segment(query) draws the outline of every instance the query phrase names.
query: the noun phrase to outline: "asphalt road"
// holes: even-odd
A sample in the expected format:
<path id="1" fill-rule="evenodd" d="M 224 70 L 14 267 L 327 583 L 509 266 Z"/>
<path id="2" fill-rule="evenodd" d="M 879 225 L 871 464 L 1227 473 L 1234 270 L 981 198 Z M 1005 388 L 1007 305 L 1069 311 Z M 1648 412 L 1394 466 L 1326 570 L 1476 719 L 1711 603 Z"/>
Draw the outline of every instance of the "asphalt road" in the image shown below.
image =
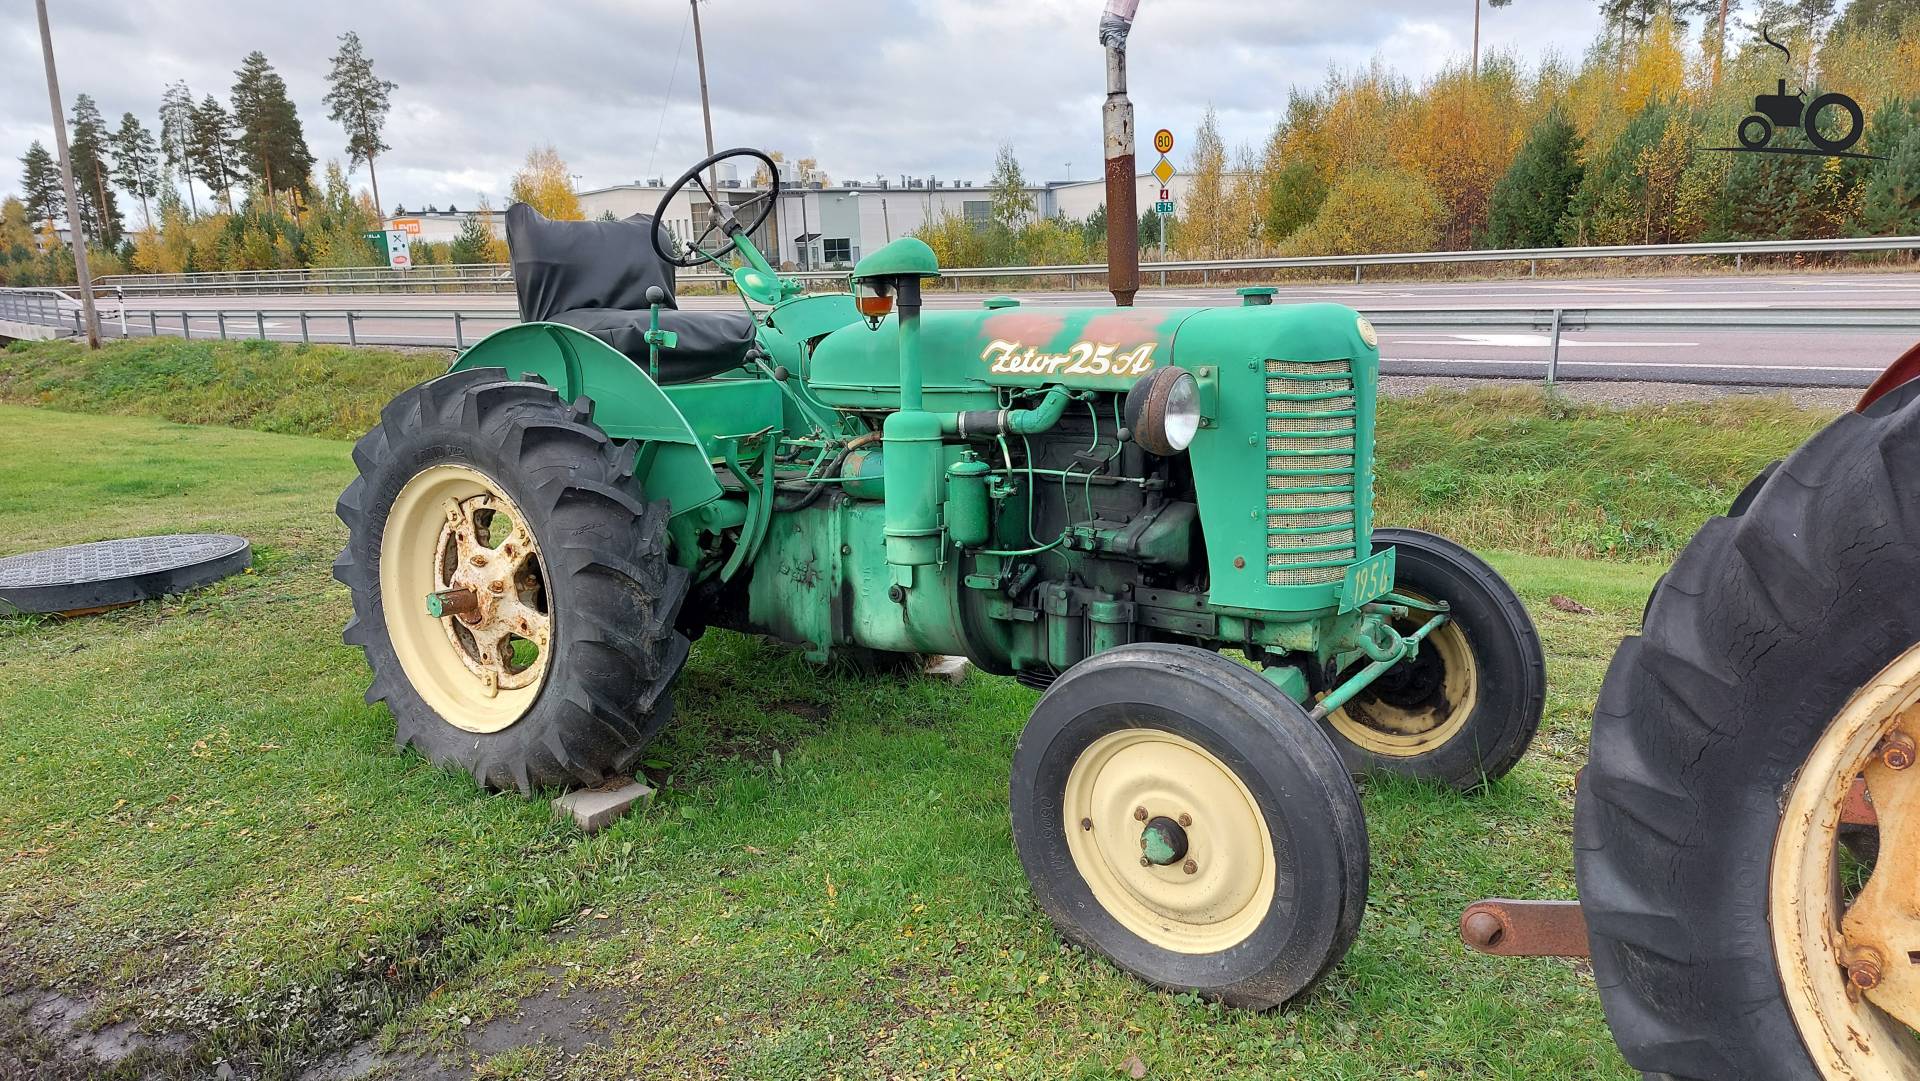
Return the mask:
<path id="1" fill-rule="evenodd" d="M 1276 303 L 1328 301 L 1368 310 L 1645 307 L 1693 308 L 1852 307 L 1920 310 L 1920 272 L 1867 274 L 1802 274 L 1594 280 L 1536 280 L 1283 286 L 1274 297 Z M 1639 380 L 1794 386 L 1862 386 L 1915 342 L 1910 332 L 1700 328 L 1676 327 L 1662 330 L 1594 330 L 1563 333 L 1559 372 L 1562 379 Z M 317 340 L 346 341 L 345 311 L 405 312 L 354 317 L 359 341 L 429 346 L 454 344 L 450 312 L 460 309 L 466 343 L 516 320 L 510 294 L 271 295 L 128 298 L 126 320 L 130 332 L 180 334 L 183 313 L 194 337 L 217 335 L 223 318 L 229 337 L 301 338 L 300 310 L 308 312 L 306 333 Z M 1540 378 L 1550 345 L 1546 333 L 1387 330 L 1380 337 L 1385 370 L 1391 374 Z M 1135 303 L 1151 307 L 1214 306 L 1240 303 L 1232 287 L 1143 289 Z M 1099 304 L 1106 293 L 1055 290 L 1013 293 L 1026 305 L 1053 306 Z M 977 307 L 985 294 L 929 292 L 930 308 Z M 687 297 L 681 306 L 693 310 L 732 309 L 739 301 L 730 297 Z M 104 321 L 117 328 L 117 310 L 110 299 L 103 306 Z"/>

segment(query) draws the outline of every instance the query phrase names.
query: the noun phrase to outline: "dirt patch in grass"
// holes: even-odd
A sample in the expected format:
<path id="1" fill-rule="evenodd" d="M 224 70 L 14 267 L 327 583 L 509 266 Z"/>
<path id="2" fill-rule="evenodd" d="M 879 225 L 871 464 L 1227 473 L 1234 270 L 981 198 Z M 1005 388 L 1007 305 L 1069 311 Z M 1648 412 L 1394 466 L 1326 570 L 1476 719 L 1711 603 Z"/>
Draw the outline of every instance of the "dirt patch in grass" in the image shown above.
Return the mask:
<path id="1" fill-rule="evenodd" d="M 42 1080 L 187 1077 L 200 1068 L 200 1060 L 191 1054 L 194 1042 L 184 1035 L 147 1033 L 132 1019 L 98 1025 L 95 1006 L 87 1001 L 48 989 L 26 989 L 0 994 L 0 1077 L 36 1078 Z"/>
<path id="2" fill-rule="evenodd" d="M 381 1051 L 375 1040 L 362 1041 L 296 1074 L 300 1081 L 346 1081 L 390 1077 L 458 1081 L 501 1072 L 491 1067 L 499 1059 L 537 1060 L 547 1066 L 563 1068 L 593 1049 L 611 1045 L 633 1007 L 626 992 L 604 988 L 574 988 L 557 983 L 525 998 L 502 1014 L 484 1021 L 462 1024 L 455 1046 L 437 1054 L 407 1050 Z M 564 973 L 550 970 L 546 975 L 558 981 Z"/>

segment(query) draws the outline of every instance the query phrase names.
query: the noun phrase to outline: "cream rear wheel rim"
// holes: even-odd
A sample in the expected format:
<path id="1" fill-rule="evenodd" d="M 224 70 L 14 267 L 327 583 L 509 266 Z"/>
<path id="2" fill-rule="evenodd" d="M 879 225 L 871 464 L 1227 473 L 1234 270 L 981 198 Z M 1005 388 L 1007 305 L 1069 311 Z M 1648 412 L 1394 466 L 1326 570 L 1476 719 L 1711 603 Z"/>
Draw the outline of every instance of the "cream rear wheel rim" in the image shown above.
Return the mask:
<path id="1" fill-rule="evenodd" d="M 1406 708 L 1392 704 L 1373 693 L 1365 692 L 1328 716 L 1328 722 L 1343 739 L 1367 751 L 1387 757 L 1411 757 L 1432 752 L 1460 734 L 1476 707 L 1479 687 L 1478 669 L 1470 643 L 1456 619 L 1451 616 L 1420 644 L 1421 652 L 1431 651 L 1442 667 L 1439 701 L 1431 708 Z M 1410 589 L 1399 592 L 1419 600 L 1431 601 Z M 1400 628 L 1403 634 L 1411 632 L 1412 626 Z"/>
<path id="2" fill-rule="evenodd" d="M 548 667 L 553 617 L 546 605 L 546 568 L 523 514 L 495 481 L 467 465 L 437 465 L 421 471 L 404 485 L 389 509 L 381 541 L 380 586 L 387 634 L 408 681 L 437 715 L 458 728 L 480 734 L 499 732 L 517 721 L 536 700 Z M 471 617 L 430 615 L 427 595 L 450 589 L 471 589 L 480 607 Z M 512 527 L 492 533 L 503 514 Z"/>
<path id="3" fill-rule="evenodd" d="M 1277 868 L 1267 821 L 1244 782 L 1211 752 L 1184 737 L 1158 729 L 1123 729 L 1098 738 L 1078 756 L 1067 777 L 1063 803 L 1065 836 L 1075 867 L 1101 906 L 1128 931 L 1157 947 L 1186 954 L 1216 953 L 1246 940 L 1266 917 L 1275 896 Z M 1172 863 L 1143 865 L 1143 834 L 1149 821 L 1162 818 L 1181 819 L 1187 848 Z"/>
<path id="4" fill-rule="evenodd" d="M 1920 1011 L 1920 964 L 1909 959 L 1908 950 L 1920 951 L 1920 913 L 1875 921 L 1872 927 L 1861 926 L 1862 906 L 1883 874 L 1909 885 L 1920 855 L 1900 841 L 1920 829 L 1920 765 L 1896 772 L 1883 765 L 1877 751 L 1890 731 L 1920 728 L 1920 645 L 1895 660 L 1849 700 L 1816 743 L 1790 789 L 1776 837 L 1769 882 L 1769 916 L 1775 954 L 1786 999 L 1804 1044 L 1824 1078 L 1875 1081 L 1920 1077 L 1920 1043 L 1909 1028 Z M 1870 877 L 1849 906 L 1841 891 L 1839 832 L 1843 807 L 1855 778 L 1864 774 L 1881 820 L 1879 855 Z M 1848 964 L 1857 959 L 1867 930 L 1882 947 L 1879 983 L 1865 992 L 1850 985 Z M 1901 949 L 1887 949 L 1882 937 L 1891 936 Z M 1911 911 L 1917 898 L 1907 898 L 1901 908 Z"/>

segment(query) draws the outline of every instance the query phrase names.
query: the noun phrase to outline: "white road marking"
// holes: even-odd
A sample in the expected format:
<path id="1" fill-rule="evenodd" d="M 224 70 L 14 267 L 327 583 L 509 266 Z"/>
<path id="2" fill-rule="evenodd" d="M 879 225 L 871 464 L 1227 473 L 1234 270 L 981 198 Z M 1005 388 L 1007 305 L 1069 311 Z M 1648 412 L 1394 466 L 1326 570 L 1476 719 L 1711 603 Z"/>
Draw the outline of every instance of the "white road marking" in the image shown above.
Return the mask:
<path id="1" fill-rule="evenodd" d="M 1550 336 L 1538 334 L 1464 334 L 1450 336 L 1440 340 L 1400 340 L 1398 344 L 1412 345 L 1445 346 L 1449 345 L 1539 348 L 1551 346 Z M 1633 341 L 1604 341 L 1582 340 L 1564 334 L 1561 340 L 1561 348 L 1576 347 L 1697 347 L 1701 343 L 1693 342 Z"/>
<path id="2" fill-rule="evenodd" d="M 1755 372 L 1785 371 L 1871 373 L 1882 370 L 1882 366 L 1865 367 L 1790 365 L 1751 365 L 1720 363 L 1646 362 L 1612 362 L 1589 360 L 1561 361 L 1561 367 L 1574 366 L 1585 368 L 1624 369 L 1660 368 Z M 1490 360 L 1484 359 L 1383 357 L 1383 362 L 1389 363 L 1544 367 L 1544 360 Z"/>

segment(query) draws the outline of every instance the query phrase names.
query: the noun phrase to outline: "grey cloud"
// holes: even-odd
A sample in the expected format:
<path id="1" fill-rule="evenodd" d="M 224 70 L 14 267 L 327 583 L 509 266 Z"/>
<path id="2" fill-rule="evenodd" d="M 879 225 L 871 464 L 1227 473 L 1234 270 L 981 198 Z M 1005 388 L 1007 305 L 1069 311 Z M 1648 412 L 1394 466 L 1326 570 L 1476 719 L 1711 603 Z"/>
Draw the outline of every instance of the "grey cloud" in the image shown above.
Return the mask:
<path id="1" fill-rule="evenodd" d="M 301 6 L 233 0 L 148 5 L 121 0 L 50 0 L 65 95 L 92 93 L 110 118 L 131 109 L 152 125 L 163 85 L 184 77 L 197 94 L 226 94 L 242 55 L 260 48 L 288 80 L 317 158 L 344 157 L 343 136 L 319 103 L 337 34 L 357 29 L 382 73 L 400 83 L 382 166 L 382 193 L 390 203 L 469 205 L 481 190 L 498 199 L 529 146 L 552 141 L 588 187 L 678 172 L 705 149 L 687 7 L 678 0 L 576 0 L 538 5 L 489 0 L 453 4 L 360 0 Z M 997 143 L 1011 142 L 1034 179 L 1096 175 L 1103 68 L 1093 32 L 1101 0 L 712 0 L 702 6 L 717 141 L 815 157 L 837 177 L 933 173 L 984 180 Z M 1289 87 L 1317 85 L 1332 65 L 1351 69 L 1378 56 L 1416 79 L 1465 54 L 1472 29 L 1469 1 L 1390 0 L 1340 5 L 1296 0 L 1145 0 L 1131 45 L 1133 95 L 1143 130 L 1168 125 L 1186 142 L 1207 106 L 1217 108 L 1228 143 L 1260 142 L 1284 108 Z M 51 139 L 33 10 L 22 2 L 0 11 L 0 192 L 18 182 L 13 161 L 33 138 Z M 1577 58 L 1599 27 L 1593 0 L 1524 0 L 1510 8 L 1483 10 L 1483 49 L 1508 47 L 1531 59 L 1550 49 Z"/>

